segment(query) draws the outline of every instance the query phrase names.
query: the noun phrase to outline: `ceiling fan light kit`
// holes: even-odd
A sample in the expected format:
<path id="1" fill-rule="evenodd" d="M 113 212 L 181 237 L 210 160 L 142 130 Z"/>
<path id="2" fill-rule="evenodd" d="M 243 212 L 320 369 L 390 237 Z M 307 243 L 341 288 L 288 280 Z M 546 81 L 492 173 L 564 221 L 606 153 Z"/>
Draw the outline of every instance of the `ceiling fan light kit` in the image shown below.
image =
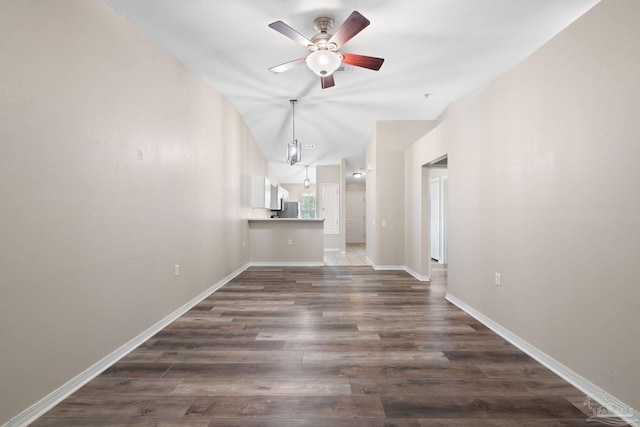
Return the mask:
<path id="1" fill-rule="evenodd" d="M 337 70 L 341 66 L 343 57 L 339 53 L 324 49 L 310 53 L 306 59 L 307 66 L 318 76 L 323 77 L 331 74 Z"/>
<path id="2" fill-rule="evenodd" d="M 311 52 L 304 58 L 300 58 L 269 68 L 274 73 L 281 73 L 304 63 L 317 75 L 321 78 L 321 88 L 326 89 L 335 85 L 333 74 L 343 63 L 376 71 L 382 66 L 385 59 L 361 55 L 346 53 L 339 53 L 339 49 L 352 38 L 369 25 L 370 21 L 358 12 L 354 10 L 346 21 L 338 27 L 333 36 L 327 32 L 334 27 L 334 19 L 327 17 L 319 17 L 314 20 L 314 26 L 320 33 L 309 39 L 280 20 L 272 23 L 268 26 L 306 48 Z"/>

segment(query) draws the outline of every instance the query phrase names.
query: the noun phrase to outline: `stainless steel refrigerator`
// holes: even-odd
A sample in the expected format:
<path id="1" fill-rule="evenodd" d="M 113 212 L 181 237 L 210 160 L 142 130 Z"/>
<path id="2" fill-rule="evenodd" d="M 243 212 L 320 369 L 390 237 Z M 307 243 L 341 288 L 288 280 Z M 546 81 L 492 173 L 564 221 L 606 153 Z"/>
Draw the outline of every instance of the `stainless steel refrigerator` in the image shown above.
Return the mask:
<path id="1" fill-rule="evenodd" d="M 287 202 L 283 207 L 283 211 L 279 212 L 279 218 L 298 218 L 299 216 L 299 203 L 297 202 Z"/>

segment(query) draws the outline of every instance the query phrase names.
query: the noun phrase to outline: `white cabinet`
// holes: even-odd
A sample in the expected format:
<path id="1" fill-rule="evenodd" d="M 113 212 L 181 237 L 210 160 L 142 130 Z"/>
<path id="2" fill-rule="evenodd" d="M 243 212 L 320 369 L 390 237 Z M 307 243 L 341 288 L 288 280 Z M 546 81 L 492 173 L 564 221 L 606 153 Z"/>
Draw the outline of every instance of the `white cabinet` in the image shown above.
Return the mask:
<path id="1" fill-rule="evenodd" d="M 278 191 L 278 187 L 272 184 L 271 189 L 271 199 L 270 209 L 272 210 L 276 210 L 276 211 L 281 209 L 281 201 L 279 198 Z"/>
<path id="2" fill-rule="evenodd" d="M 278 199 L 285 200 L 283 201 L 288 201 L 289 199 L 289 192 L 281 186 L 278 186 Z"/>
<path id="3" fill-rule="evenodd" d="M 251 208 L 260 208 L 271 209 L 271 184 L 269 178 L 264 176 L 252 176 L 251 187 Z"/>
<path id="4" fill-rule="evenodd" d="M 289 195 L 288 191 L 283 187 L 279 185 L 271 185 L 271 200 L 270 209 L 275 211 L 279 211 L 283 209 L 282 205 L 283 201 L 288 201 Z"/>

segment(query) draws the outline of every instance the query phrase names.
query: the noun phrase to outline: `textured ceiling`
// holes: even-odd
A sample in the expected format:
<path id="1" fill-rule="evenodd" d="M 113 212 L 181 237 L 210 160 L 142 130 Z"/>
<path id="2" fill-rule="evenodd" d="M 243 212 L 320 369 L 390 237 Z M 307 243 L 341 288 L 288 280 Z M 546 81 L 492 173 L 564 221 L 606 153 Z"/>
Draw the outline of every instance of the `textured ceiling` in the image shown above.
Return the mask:
<path id="1" fill-rule="evenodd" d="M 311 179 L 317 165 L 338 165 L 341 158 L 347 159 L 347 174 L 365 166 L 365 148 L 377 120 L 434 120 L 453 101 L 485 84 L 512 68 L 594 5 L 599 0 L 302 0 L 104 0 L 114 9 L 232 102 L 240 112 L 281 183 L 301 183 L 305 177 L 304 165 L 309 163 Z M 372 23 L 342 47 L 340 51 L 386 58 L 380 72 L 349 66 L 335 73 L 336 86 L 322 91 L 319 79 L 304 65 L 281 74 L 272 74 L 267 68 L 307 55 L 307 49 L 268 27 L 269 23 L 281 20 L 309 38 L 316 34 L 312 21 L 319 16 L 333 17 L 338 27 L 356 9 Z M 286 145 L 292 140 L 291 99 L 297 99 L 295 115 L 296 136 L 300 143 L 316 145 L 314 149 L 303 150 L 301 162 L 293 166 L 286 164 Z"/>

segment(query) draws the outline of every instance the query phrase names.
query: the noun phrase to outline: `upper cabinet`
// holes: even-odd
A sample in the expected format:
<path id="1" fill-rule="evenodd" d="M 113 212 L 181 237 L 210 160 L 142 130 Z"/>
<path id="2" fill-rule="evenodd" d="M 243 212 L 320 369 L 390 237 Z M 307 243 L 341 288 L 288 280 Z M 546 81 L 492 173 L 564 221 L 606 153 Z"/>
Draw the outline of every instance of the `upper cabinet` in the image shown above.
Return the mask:
<path id="1" fill-rule="evenodd" d="M 271 185 L 271 198 L 270 209 L 273 210 L 281 210 L 281 200 L 278 193 L 278 187 L 279 186 Z"/>
<path id="2" fill-rule="evenodd" d="M 252 176 L 251 187 L 251 208 L 260 208 L 271 209 L 271 183 L 268 177 L 262 176 Z"/>
<path id="3" fill-rule="evenodd" d="M 288 201 L 289 195 L 288 191 L 283 187 L 279 185 L 278 186 L 272 185 L 271 188 L 271 200 L 270 209 L 275 211 L 279 211 L 283 209 L 283 202 Z"/>
<path id="4" fill-rule="evenodd" d="M 262 176 L 251 176 L 251 208 L 261 208 L 273 210 L 282 210 L 282 201 L 288 201 L 289 197 L 289 192 L 283 187 L 279 185 L 272 185 L 268 177 Z"/>
<path id="5" fill-rule="evenodd" d="M 282 200 L 287 201 L 289 200 L 289 192 L 283 187 L 279 185 L 278 188 L 278 198 Z"/>

